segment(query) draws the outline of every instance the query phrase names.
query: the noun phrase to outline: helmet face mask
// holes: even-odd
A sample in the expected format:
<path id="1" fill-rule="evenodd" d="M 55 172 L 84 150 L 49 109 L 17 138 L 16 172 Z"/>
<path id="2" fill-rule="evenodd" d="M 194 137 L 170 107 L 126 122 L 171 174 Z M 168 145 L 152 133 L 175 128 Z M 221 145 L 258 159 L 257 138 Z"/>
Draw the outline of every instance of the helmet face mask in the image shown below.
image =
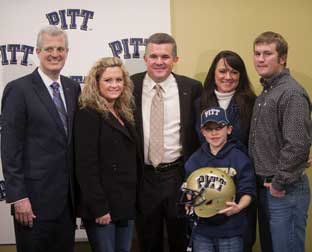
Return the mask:
<path id="1" fill-rule="evenodd" d="M 182 204 L 186 204 L 191 206 L 192 207 L 198 206 L 204 203 L 205 202 L 205 198 L 202 196 L 202 192 L 200 191 L 195 191 L 187 188 L 183 188 L 183 186 L 181 189 L 183 193 L 182 194 L 180 201 Z"/>
<path id="2" fill-rule="evenodd" d="M 235 185 L 231 177 L 220 169 L 216 168 L 205 167 L 196 170 L 188 177 L 186 182 L 181 189 L 183 193 L 180 202 L 184 204 L 188 204 L 189 206 L 193 207 L 195 212 L 197 216 L 205 218 L 211 217 L 217 214 L 221 210 L 226 208 L 226 202 L 235 200 Z"/>

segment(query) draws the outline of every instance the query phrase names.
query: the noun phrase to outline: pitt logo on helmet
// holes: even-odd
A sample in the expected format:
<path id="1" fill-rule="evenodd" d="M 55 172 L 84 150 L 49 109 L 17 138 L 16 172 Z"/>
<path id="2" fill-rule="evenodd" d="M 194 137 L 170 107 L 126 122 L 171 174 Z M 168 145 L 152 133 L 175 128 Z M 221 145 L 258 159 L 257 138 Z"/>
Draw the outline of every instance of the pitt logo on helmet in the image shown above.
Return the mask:
<path id="1" fill-rule="evenodd" d="M 196 180 L 197 180 L 198 190 L 200 190 L 204 188 L 208 188 L 217 190 L 217 191 L 221 192 L 224 185 L 226 185 L 227 181 L 222 177 L 217 176 L 208 174 L 204 174 L 206 175 L 202 175 L 198 176 Z"/>
<path id="2" fill-rule="evenodd" d="M 221 210 L 226 208 L 226 202 L 233 201 L 235 198 L 236 189 L 235 191 L 235 185 L 231 177 L 223 171 L 221 169 L 208 167 L 203 167 L 205 168 L 200 168 L 191 173 L 187 179 L 186 182 L 182 188 L 183 194 L 181 199 L 181 203 L 189 205 L 194 208 L 195 214 L 200 217 L 205 218 L 211 217 L 215 215 Z"/>

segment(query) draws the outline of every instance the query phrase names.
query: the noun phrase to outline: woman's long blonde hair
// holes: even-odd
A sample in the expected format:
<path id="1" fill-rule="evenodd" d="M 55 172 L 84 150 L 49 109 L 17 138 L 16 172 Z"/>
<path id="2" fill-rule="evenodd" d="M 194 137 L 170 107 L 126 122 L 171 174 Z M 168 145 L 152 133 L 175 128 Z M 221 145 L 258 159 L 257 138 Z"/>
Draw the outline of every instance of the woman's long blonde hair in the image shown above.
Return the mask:
<path id="1" fill-rule="evenodd" d="M 107 117 L 109 112 L 107 104 L 108 104 L 107 100 L 101 96 L 98 83 L 103 73 L 110 67 L 119 67 L 122 71 L 123 75 L 124 87 L 122 92 L 119 98 L 115 101 L 114 108 L 116 113 L 126 120 L 132 124 L 134 124 L 134 118 L 133 114 L 134 106 L 134 99 L 132 94 L 133 88 L 133 84 L 122 62 L 119 58 L 115 57 L 106 57 L 98 60 L 91 69 L 88 74 L 85 80 L 85 84 L 83 88 L 82 92 L 79 98 L 79 104 L 81 108 L 85 107 L 89 107 L 99 112 L 105 117 Z"/>

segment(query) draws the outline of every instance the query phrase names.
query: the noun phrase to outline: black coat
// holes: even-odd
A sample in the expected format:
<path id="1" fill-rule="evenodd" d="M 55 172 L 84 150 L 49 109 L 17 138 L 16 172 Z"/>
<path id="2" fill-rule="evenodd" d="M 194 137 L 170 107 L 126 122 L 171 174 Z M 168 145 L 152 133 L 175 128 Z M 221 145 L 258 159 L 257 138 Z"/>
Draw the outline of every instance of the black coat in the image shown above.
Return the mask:
<path id="1" fill-rule="evenodd" d="M 11 82 L 7 85 L 4 91 L 2 101 L 2 116 L 3 120 L 1 146 L 1 154 L 7 193 L 7 202 L 10 203 L 28 197 L 31 203 L 33 212 L 38 219 L 56 219 L 63 211 L 69 195 L 72 201 L 74 199 L 73 149 L 72 140 L 72 128 L 74 116 L 77 106 L 77 100 L 80 93 L 80 88 L 79 84 L 61 75 L 61 83 L 63 87 L 66 104 L 68 119 L 68 138 L 66 135 L 60 118 L 53 101 L 37 70 L 34 72 Z"/>
<path id="2" fill-rule="evenodd" d="M 110 213 L 112 220 L 117 221 L 130 219 L 134 219 L 135 215 L 136 190 L 137 182 L 137 156 L 136 137 L 134 127 L 124 120 L 125 126 L 122 126 L 115 117 L 111 114 L 106 118 L 98 112 L 89 108 L 83 108 L 77 112 L 75 124 L 75 145 L 76 173 L 80 191 L 78 207 L 81 217 L 88 219 L 93 219 L 104 215 Z"/>

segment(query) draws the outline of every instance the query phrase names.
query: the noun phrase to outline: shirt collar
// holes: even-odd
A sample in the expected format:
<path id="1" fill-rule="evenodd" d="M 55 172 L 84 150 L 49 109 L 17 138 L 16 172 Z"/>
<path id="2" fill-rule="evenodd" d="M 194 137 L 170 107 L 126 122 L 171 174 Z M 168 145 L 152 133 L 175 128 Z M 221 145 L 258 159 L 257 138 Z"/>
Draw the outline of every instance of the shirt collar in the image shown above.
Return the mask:
<path id="1" fill-rule="evenodd" d="M 283 76 L 288 75 L 289 75 L 289 70 L 287 67 L 280 72 L 275 74 L 269 78 L 268 79 L 260 78 L 260 82 L 263 86 L 264 88 L 276 86 L 278 84 L 280 84 L 279 81 Z"/>
<path id="2" fill-rule="evenodd" d="M 51 84 L 54 82 L 60 83 L 59 84 L 61 89 L 62 87 L 60 77 L 59 75 L 58 78 L 56 81 L 53 80 L 48 76 L 38 67 L 38 72 L 42 80 L 47 88 L 50 89 Z"/>
<path id="3" fill-rule="evenodd" d="M 170 74 L 167 79 L 162 82 L 159 83 L 164 93 L 168 92 L 169 89 L 171 84 L 172 84 L 175 78 L 174 78 L 173 74 Z M 156 82 L 146 73 L 144 80 L 144 85 L 146 85 L 148 91 L 151 91 L 153 89 L 156 84 Z"/>

